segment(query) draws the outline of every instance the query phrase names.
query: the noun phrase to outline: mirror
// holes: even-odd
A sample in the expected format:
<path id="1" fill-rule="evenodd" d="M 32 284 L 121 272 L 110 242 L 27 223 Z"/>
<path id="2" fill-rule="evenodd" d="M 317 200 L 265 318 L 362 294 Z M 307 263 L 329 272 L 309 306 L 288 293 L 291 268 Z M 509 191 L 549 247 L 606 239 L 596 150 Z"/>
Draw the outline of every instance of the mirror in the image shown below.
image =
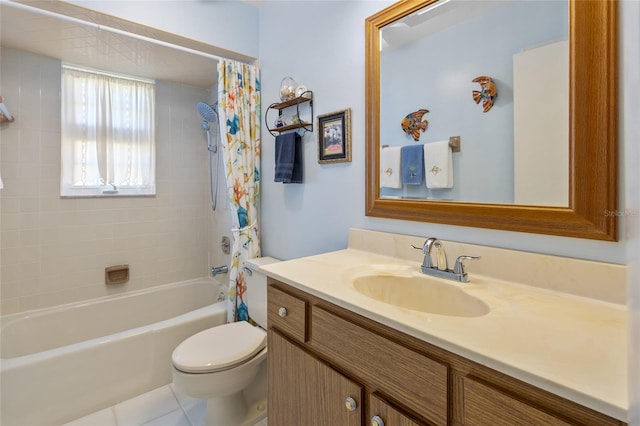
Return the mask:
<path id="1" fill-rule="evenodd" d="M 568 206 L 568 128 L 569 104 L 568 1 L 499 0 L 467 1 L 442 0 L 381 28 L 380 73 L 380 117 L 397 117 L 380 121 L 380 139 L 382 146 L 393 148 L 381 152 L 381 166 L 388 171 L 381 175 L 380 197 L 405 198 L 511 204 Z M 434 168 L 429 156 L 439 155 L 430 143 L 448 140 L 453 134 L 460 137 L 463 148 L 451 157 L 450 182 L 445 186 L 438 177 L 446 172 L 433 173 L 429 171 L 423 179 L 401 180 L 394 160 L 402 148 L 423 152 L 426 162 L 420 170 Z M 419 109 L 428 110 L 421 119 L 425 128 L 412 135 L 403 132 L 399 123 L 406 114 Z"/>
<path id="2" fill-rule="evenodd" d="M 514 148 L 514 135 L 523 127 L 514 120 L 514 103 L 536 110 L 526 103 L 531 95 L 515 97 L 511 65 L 514 54 L 496 61 L 509 62 L 501 72 L 490 55 L 497 49 L 485 48 L 486 63 L 479 65 L 467 62 L 469 55 L 457 48 L 446 49 L 441 35 L 447 31 L 447 41 L 455 38 L 465 31 L 463 23 L 485 19 L 488 14 L 502 13 L 517 2 L 442 0 L 403 0 L 366 19 L 366 79 L 367 135 L 366 214 L 372 216 L 614 241 L 616 237 L 616 130 L 617 123 L 616 2 L 533 2 L 557 8 L 540 12 L 556 17 L 543 22 L 557 21 L 560 27 L 517 48 L 523 52 L 536 51 L 568 36 L 568 52 L 565 90 L 563 155 L 554 155 L 544 160 L 546 167 L 535 167 L 529 172 L 537 186 L 534 191 L 517 191 L 514 175 L 520 173 L 519 161 L 531 170 L 531 154 L 522 156 L 526 161 L 519 160 Z M 430 190 L 425 185 L 418 191 L 381 189 L 381 146 L 426 144 L 462 134 L 461 153 L 453 153 L 454 188 Z M 445 74 L 447 84 L 433 84 L 432 80 L 443 81 L 434 64 L 421 66 L 416 77 L 415 61 L 391 59 L 399 51 L 408 49 L 406 44 L 394 50 L 389 48 L 407 42 L 399 30 L 408 26 L 431 40 L 411 43 L 436 43 L 431 52 L 451 50 L 464 57 L 467 65 Z M 481 69 L 489 69 L 486 74 L 496 71 L 499 94 L 490 110 L 484 113 L 482 106 L 473 104 L 471 91 L 481 87 L 471 81 Z M 431 120 L 425 132 L 418 130 L 419 142 L 400 131 L 400 121 L 405 115 L 420 108 L 434 111 L 422 119 Z M 472 178 L 478 175 L 477 163 L 488 159 L 502 163 L 508 170 L 493 174 L 497 181 Z M 560 189 L 560 197 L 531 197 L 551 185 L 538 182 L 541 175 L 548 175 L 549 167 L 562 173 L 551 179 Z M 502 148 L 496 148 L 471 129 L 486 126 L 487 134 L 505 134 Z M 465 93 L 455 95 L 462 100 L 448 110 L 443 98 L 457 90 Z M 488 193 L 483 187 L 494 189 L 500 185 L 502 180 L 506 187 L 502 194 Z M 445 61 L 429 54 L 420 64 Z M 528 135 L 535 131 L 534 126 L 518 133 Z M 497 28 L 500 21 L 495 22 L 484 28 Z M 451 15 L 457 15 L 455 25 L 451 24 Z M 473 120 L 482 124 L 466 127 Z M 419 52 L 430 52 L 423 44 Z M 533 146 L 533 152 L 547 151 Z M 531 182 L 520 187 L 530 188 Z M 467 172 L 471 178 L 462 179 Z"/>

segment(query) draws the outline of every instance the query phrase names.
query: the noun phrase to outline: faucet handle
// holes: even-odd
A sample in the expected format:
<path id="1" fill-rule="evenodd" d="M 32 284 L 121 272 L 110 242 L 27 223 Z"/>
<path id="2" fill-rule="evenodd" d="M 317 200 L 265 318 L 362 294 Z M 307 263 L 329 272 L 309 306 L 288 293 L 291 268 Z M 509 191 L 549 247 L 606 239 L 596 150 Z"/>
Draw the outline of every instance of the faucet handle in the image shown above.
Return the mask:
<path id="1" fill-rule="evenodd" d="M 433 264 L 431 258 L 431 248 L 433 244 L 438 240 L 432 237 L 427 239 L 424 243 L 422 247 L 418 247 L 414 245 L 411 245 L 412 248 L 419 250 L 421 250 L 424 255 L 424 258 L 422 266 L 424 268 L 432 268 Z"/>
<path id="2" fill-rule="evenodd" d="M 424 256 L 423 262 L 422 264 L 422 268 L 432 268 L 432 264 L 431 257 L 427 250 L 426 244 L 422 247 L 418 247 L 414 245 L 411 245 L 412 248 L 419 250 L 421 250 Z"/>
<path id="3" fill-rule="evenodd" d="M 464 264 L 463 262 L 467 260 L 477 260 L 481 258 L 481 256 L 476 256 L 462 255 L 457 257 L 454 268 L 454 274 L 465 275 Z"/>

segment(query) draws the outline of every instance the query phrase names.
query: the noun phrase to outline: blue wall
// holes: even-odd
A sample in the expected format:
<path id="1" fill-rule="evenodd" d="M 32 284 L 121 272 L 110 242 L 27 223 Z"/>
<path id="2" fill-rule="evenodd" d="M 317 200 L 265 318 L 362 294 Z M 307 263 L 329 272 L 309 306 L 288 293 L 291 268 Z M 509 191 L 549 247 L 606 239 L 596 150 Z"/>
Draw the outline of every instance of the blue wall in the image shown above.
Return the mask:
<path id="1" fill-rule="evenodd" d="M 356 227 L 389 232 L 439 238 L 500 247 L 626 264 L 625 217 L 620 218 L 620 243 L 611 243 L 578 239 L 366 217 L 364 213 L 365 168 L 364 69 L 364 19 L 392 2 L 381 1 L 318 1 L 292 2 L 268 1 L 259 6 L 260 19 L 259 46 L 262 77 L 262 99 L 265 106 L 277 101 L 279 84 L 283 77 L 290 76 L 314 91 L 314 106 L 316 115 L 351 107 L 353 162 L 321 165 L 317 164 L 317 148 L 316 133 L 304 136 L 305 183 L 301 185 L 285 185 L 274 182 L 274 138 L 263 130 L 262 243 L 264 254 L 284 259 L 289 259 L 339 249 L 346 247 L 348 227 Z M 620 211 L 625 211 L 624 159 L 620 159 Z M 621 151 L 627 145 L 632 147 L 632 141 L 621 132 Z M 633 116 L 633 110 L 625 110 L 621 104 L 620 117 Z M 624 51 L 620 60 L 621 70 L 625 63 Z M 625 28 L 621 27 L 621 37 L 625 38 Z M 629 6 L 621 2 L 621 10 Z"/>

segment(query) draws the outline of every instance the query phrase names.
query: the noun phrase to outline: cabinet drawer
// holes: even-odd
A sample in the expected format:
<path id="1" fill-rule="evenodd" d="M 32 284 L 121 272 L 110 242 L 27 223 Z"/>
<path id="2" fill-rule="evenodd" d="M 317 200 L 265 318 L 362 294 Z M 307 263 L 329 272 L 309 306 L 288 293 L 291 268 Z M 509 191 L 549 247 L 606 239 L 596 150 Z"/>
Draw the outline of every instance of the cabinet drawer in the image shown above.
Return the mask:
<path id="1" fill-rule="evenodd" d="M 311 335 L 310 345 L 342 370 L 369 385 L 374 390 L 378 389 L 435 425 L 447 425 L 448 420 L 447 413 L 448 367 L 359 326 L 345 320 L 315 305 L 312 310 Z"/>
<path id="2" fill-rule="evenodd" d="M 515 425 L 540 426 L 569 426 L 569 424 L 551 415 L 484 384 L 466 376 L 463 381 L 464 385 L 464 397 L 463 408 L 464 424 L 469 426 L 478 425 L 510 426 Z"/>
<path id="3" fill-rule="evenodd" d="M 268 326 L 277 328 L 284 333 L 298 341 L 303 343 L 307 340 L 306 323 L 307 302 L 304 301 L 279 290 L 272 286 L 268 286 Z"/>
<path id="4" fill-rule="evenodd" d="M 386 426 L 419 426 L 419 424 L 415 422 L 377 396 L 372 393 L 369 397 L 369 424 L 372 426 L 382 426 L 383 423 Z M 379 417 L 383 422 L 376 421 Z"/>

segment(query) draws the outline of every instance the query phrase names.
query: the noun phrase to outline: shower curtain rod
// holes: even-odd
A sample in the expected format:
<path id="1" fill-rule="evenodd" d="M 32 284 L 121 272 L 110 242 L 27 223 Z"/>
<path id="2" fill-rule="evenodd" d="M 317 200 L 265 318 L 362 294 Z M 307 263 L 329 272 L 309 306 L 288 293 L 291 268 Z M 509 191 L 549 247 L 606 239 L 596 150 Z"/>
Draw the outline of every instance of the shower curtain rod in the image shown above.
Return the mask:
<path id="1" fill-rule="evenodd" d="M 31 12 L 77 24 L 129 37 L 163 46 L 190 53 L 218 61 L 228 59 L 224 57 L 177 45 L 130 32 L 107 26 L 87 21 L 31 6 L 22 3 L 18 3 L 11 0 L 0 0 L 0 4 L 12 7 L 25 11 Z M 247 63 L 249 61 L 239 61 Z M 250 62 L 255 62 L 255 59 Z"/>

